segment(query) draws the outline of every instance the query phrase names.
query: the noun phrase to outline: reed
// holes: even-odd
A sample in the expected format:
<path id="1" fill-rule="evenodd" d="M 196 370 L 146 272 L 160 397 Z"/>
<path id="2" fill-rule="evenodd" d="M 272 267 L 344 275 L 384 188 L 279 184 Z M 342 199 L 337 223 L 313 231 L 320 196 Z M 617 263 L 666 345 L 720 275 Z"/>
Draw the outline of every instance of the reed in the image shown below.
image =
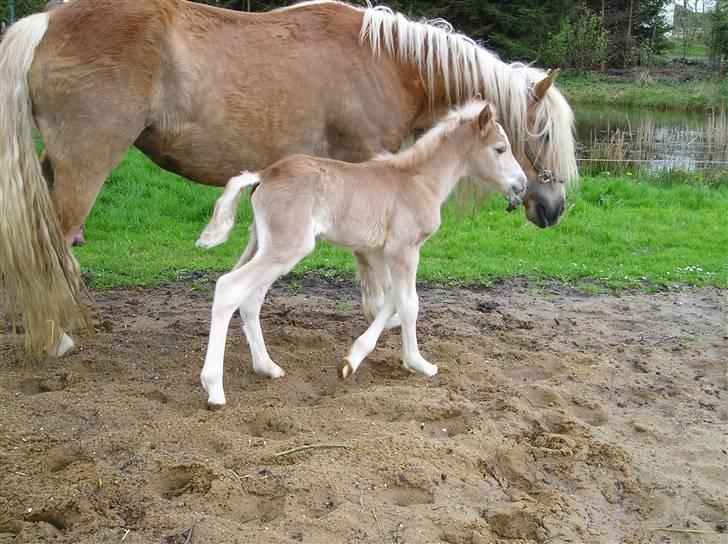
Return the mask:
<path id="1" fill-rule="evenodd" d="M 686 122 L 682 126 L 669 128 L 658 127 L 648 118 L 642 118 L 636 126 L 594 129 L 590 133 L 588 146 L 581 146 L 579 152 L 580 173 L 587 176 L 608 173 L 620 175 L 663 176 L 666 172 L 681 171 L 698 175 L 716 175 L 723 176 L 728 169 L 728 117 L 724 109 L 707 111 L 705 124 L 700 128 L 697 124 Z"/>

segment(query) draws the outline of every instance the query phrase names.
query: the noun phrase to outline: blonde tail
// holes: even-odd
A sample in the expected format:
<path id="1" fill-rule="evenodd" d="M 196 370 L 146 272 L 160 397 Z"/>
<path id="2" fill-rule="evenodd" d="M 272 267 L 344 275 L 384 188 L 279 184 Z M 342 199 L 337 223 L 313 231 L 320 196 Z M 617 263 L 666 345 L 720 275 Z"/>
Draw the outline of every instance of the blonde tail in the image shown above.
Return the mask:
<path id="1" fill-rule="evenodd" d="M 260 182 L 260 177 L 258 173 L 245 172 L 229 180 L 223 193 L 216 202 L 212 218 L 201 234 L 196 244 L 200 248 L 210 248 L 219 245 L 227 240 L 234 225 L 239 201 L 244 187 L 254 185 Z"/>
<path id="2" fill-rule="evenodd" d="M 44 13 L 24 18 L 9 29 L 0 44 L 0 285 L 13 320 L 19 311 L 25 334 L 25 348 L 36 353 L 45 350 L 54 352 L 62 331 L 82 323 L 88 324 L 88 317 L 81 304 L 79 291 L 80 275 L 78 264 L 64 239 L 50 195 L 47 183 L 43 176 L 34 143 L 35 130 L 28 84 L 28 75 L 36 50 L 48 27 L 48 15 Z"/>

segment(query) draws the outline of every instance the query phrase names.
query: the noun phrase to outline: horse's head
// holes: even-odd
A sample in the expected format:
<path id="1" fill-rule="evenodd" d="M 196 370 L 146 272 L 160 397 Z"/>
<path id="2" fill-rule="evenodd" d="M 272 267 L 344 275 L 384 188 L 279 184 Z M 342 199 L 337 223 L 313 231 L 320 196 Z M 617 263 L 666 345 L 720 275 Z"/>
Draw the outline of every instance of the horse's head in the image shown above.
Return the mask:
<path id="1" fill-rule="evenodd" d="M 482 180 L 493 189 L 498 190 L 508 198 L 513 206 L 518 205 L 525 196 L 527 182 L 526 175 L 513 154 L 510 142 L 503 127 L 497 122 L 490 105 L 482 101 L 483 107 L 474 123 L 475 140 L 470 150 L 467 161 L 467 167 L 468 173 Z"/>
<path id="2" fill-rule="evenodd" d="M 566 182 L 576 178 L 576 165 L 574 158 L 573 121 L 571 111 L 562 95 L 555 89 L 549 91 L 558 73 L 558 69 L 551 71 L 533 86 L 527 117 L 528 126 L 523 144 L 517 152 L 517 157 L 528 178 L 528 189 L 523 202 L 528 220 L 542 228 L 555 225 L 564 211 L 566 199 Z"/>

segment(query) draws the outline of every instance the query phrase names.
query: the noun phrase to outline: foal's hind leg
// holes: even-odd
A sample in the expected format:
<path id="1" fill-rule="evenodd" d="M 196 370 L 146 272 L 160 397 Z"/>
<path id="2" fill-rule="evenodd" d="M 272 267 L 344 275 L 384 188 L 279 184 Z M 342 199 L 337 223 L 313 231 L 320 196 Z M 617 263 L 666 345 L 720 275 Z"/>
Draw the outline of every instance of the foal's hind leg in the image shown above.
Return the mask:
<path id="1" fill-rule="evenodd" d="M 239 268 L 245 264 L 250 261 L 257 251 L 258 250 L 257 235 L 255 226 L 255 222 L 253 222 L 250 227 L 249 232 L 249 236 L 247 244 L 245 249 L 234 268 L 235 269 Z"/>
<path id="2" fill-rule="evenodd" d="M 259 312 L 266 293 L 275 280 L 292 269 L 295 264 L 308 254 L 314 248 L 315 241 L 312 230 L 300 240 L 289 241 L 285 246 L 272 241 L 267 246 L 262 245 L 251 259 L 246 263 L 220 278 L 215 289 L 208 349 L 201 375 L 202 384 L 208 394 L 208 408 L 218 408 L 226 403 L 223 386 L 223 368 L 226 336 L 230 320 L 237 307 L 244 322 L 244 329 L 251 352 L 254 370 L 258 373 L 271 377 L 279 377 L 284 375 L 283 370 L 271 360 L 264 343 L 259 320 Z"/>

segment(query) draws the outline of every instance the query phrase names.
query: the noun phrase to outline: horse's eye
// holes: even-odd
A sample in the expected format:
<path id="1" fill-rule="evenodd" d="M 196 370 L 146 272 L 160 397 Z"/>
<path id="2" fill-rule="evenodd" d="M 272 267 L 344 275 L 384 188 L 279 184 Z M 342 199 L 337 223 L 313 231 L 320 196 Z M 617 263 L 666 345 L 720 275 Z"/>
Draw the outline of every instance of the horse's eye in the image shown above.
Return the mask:
<path id="1" fill-rule="evenodd" d="M 505 153 L 507 149 L 506 147 L 498 147 L 497 149 L 496 147 L 496 152 L 501 155 Z"/>

